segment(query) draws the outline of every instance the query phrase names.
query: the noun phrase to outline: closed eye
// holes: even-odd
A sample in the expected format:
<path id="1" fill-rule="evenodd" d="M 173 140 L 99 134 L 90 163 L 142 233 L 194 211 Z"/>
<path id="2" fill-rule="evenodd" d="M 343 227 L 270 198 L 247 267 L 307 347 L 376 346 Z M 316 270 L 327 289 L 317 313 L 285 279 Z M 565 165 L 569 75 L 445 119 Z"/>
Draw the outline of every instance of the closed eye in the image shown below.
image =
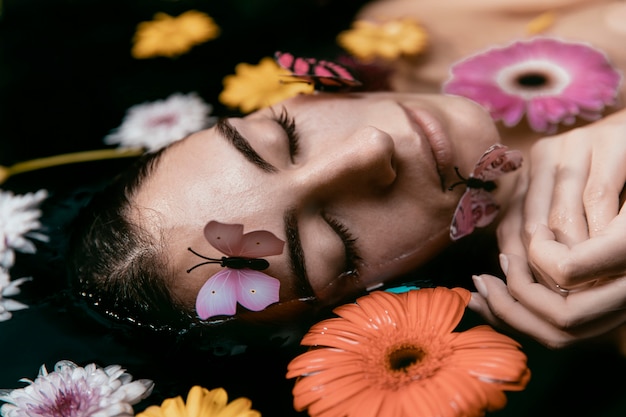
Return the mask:
<path id="1" fill-rule="evenodd" d="M 300 149 L 299 144 L 299 136 L 296 127 L 295 119 L 288 114 L 287 110 L 283 107 L 280 115 L 274 114 L 274 118 L 277 123 L 282 127 L 286 134 L 288 140 L 289 152 L 292 162 L 294 162 L 294 158 L 298 155 Z"/>
<path id="2" fill-rule="evenodd" d="M 354 237 L 345 225 L 337 220 L 326 215 L 327 214 L 322 214 L 323 218 L 333 230 L 340 238 L 344 246 L 346 263 L 343 271 L 339 276 L 353 276 L 358 275 L 358 270 L 357 265 L 362 259 L 358 251 L 356 244 L 357 239 Z"/>

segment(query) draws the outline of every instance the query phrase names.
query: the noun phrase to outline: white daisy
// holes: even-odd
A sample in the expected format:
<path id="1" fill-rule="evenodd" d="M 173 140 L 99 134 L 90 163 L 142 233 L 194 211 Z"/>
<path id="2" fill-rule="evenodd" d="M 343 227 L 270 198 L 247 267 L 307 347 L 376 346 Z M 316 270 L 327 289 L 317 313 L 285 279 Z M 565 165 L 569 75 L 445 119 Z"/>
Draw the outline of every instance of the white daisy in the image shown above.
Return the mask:
<path id="1" fill-rule="evenodd" d="M 134 412 L 132 406 L 151 394 L 154 384 L 151 380 L 143 379 L 132 381 L 132 376 L 118 365 L 114 365 L 102 368 L 93 363 L 81 368 L 71 361 L 59 361 L 55 366 L 53 372 L 48 373 L 45 366 L 41 367 L 37 378 L 33 381 L 24 378 L 20 381 L 29 383 L 26 387 L 5 392 L 0 396 L 0 400 L 7 402 L 0 409 L 0 415 L 7 417 L 114 417 L 133 416 Z"/>
<path id="2" fill-rule="evenodd" d="M 208 127 L 215 122 L 215 117 L 209 117 L 213 107 L 206 103 L 195 93 L 184 94 L 176 93 L 164 100 L 159 100 L 136 105 L 128 109 L 121 125 L 104 138 L 105 144 L 119 144 L 125 147 L 142 147 L 149 151 L 153 151 L 185 137 L 190 134 Z"/>
<path id="3" fill-rule="evenodd" d="M 15 258 L 15 251 L 26 253 L 35 253 L 36 248 L 32 241 L 27 238 L 43 241 L 49 240 L 45 235 L 35 231 L 41 228 L 41 224 L 39 220 L 42 212 L 37 207 L 48 195 L 47 191 L 42 189 L 34 193 L 28 193 L 21 195 L 15 195 L 9 191 L 4 191 L 0 190 L 0 267 L 7 269 L 13 266 Z"/>
<path id="4" fill-rule="evenodd" d="M 28 308 L 27 305 L 16 300 L 9 298 L 20 293 L 19 285 L 33 278 L 26 277 L 10 281 L 8 272 L 4 268 L 0 268 L 0 322 L 8 320 L 12 317 L 12 312 Z"/>

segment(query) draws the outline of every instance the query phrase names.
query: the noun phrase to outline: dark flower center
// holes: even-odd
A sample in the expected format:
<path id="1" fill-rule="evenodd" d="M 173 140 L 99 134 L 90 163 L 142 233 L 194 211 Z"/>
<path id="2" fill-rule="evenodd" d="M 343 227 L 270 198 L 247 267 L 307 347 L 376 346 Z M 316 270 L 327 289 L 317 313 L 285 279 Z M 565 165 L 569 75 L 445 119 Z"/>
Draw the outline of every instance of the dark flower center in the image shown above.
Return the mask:
<path id="1" fill-rule="evenodd" d="M 388 363 L 391 370 L 396 371 L 402 371 L 406 372 L 412 365 L 422 360 L 425 356 L 425 353 L 420 347 L 410 346 L 400 346 L 389 353 L 388 358 Z"/>
<path id="2" fill-rule="evenodd" d="M 516 81 L 520 86 L 528 88 L 537 88 L 545 86 L 549 82 L 549 78 L 544 74 L 537 72 L 529 72 L 531 73 L 522 74 L 517 77 Z"/>

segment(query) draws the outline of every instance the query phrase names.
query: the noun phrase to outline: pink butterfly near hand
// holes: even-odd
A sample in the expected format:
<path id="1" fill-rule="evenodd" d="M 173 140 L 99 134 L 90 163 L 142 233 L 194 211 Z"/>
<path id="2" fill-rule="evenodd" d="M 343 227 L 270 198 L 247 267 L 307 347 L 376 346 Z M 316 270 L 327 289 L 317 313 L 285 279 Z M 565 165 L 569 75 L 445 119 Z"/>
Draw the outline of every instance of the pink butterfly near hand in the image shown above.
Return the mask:
<path id="1" fill-rule="evenodd" d="M 449 187 L 449 191 L 459 184 L 466 184 L 466 190 L 456 208 L 450 228 L 450 238 L 455 241 L 473 232 L 476 227 L 485 227 L 493 221 L 499 212 L 499 206 L 490 192 L 496 188 L 495 179 L 504 174 L 518 169 L 522 162 L 522 152 L 515 150 L 509 150 L 506 146 L 499 144 L 494 144 L 481 156 L 469 178 L 465 179 L 457 172 L 462 181 L 456 183 Z"/>
<path id="2" fill-rule="evenodd" d="M 208 260 L 190 268 L 188 272 L 204 264 L 218 263 L 224 268 L 208 279 L 199 291 L 196 301 L 196 310 L 199 317 L 203 320 L 217 315 L 232 315 L 236 313 L 237 303 L 252 311 L 260 311 L 279 300 L 280 281 L 260 271 L 269 267 L 269 262 L 260 257 L 282 254 L 284 242 L 269 231 L 255 231 L 243 234 L 243 224 L 226 224 L 211 220 L 204 228 L 204 236 L 212 246 L 227 256 L 220 259 L 209 258 L 201 255 L 189 248 L 191 252 L 202 258 Z"/>

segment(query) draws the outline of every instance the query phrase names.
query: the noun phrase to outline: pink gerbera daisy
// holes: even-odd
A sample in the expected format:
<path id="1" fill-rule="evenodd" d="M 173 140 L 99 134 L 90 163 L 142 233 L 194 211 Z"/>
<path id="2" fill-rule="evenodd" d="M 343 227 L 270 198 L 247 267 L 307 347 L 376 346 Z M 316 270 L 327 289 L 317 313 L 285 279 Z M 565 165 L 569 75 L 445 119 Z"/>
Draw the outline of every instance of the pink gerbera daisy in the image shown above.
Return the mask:
<path id="1" fill-rule="evenodd" d="M 443 92 L 467 97 L 484 106 L 495 120 L 500 120 L 508 127 L 518 124 L 526 112 L 529 127 L 538 132 L 554 133 L 560 123 L 573 124 L 577 116 L 587 120 L 599 119 L 605 107 L 614 104 L 621 79 L 620 73 L 612 67 L 605 54 L 585 44 L 568 42 L 556 39 L 540 37 L 525 41 L 517 41 L 506 47 L 494 48 L 461 61 L 451 68 L 451 77 L 443 86 Z"/>

